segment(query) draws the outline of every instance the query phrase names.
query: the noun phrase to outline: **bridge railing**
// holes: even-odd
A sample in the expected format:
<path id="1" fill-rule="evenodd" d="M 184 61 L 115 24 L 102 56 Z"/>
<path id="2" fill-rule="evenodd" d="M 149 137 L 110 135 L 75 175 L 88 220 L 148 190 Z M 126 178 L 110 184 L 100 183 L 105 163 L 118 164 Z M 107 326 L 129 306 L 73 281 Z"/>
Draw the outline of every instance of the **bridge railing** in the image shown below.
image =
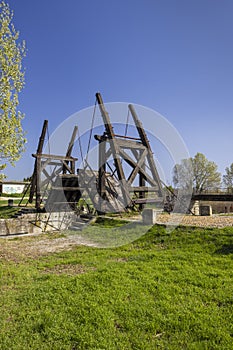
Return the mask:
<path id="1" fill-rule="evenodd" d="M 214 188 L 216 189 L 211 189 L 199 191 L 193 190 L 193 195 L 202 194 L 233 194 L 233 188 Z"/>

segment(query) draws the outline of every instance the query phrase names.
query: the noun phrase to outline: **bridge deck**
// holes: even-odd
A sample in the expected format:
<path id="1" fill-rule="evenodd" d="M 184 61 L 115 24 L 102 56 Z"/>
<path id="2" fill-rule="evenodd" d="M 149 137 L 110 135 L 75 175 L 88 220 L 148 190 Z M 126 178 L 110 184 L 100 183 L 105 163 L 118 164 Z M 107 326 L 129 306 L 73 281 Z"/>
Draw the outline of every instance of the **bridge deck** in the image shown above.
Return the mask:
<path id="1" fill-rule="evenodd" d="M 193 194 L 192 199 L 194 200 L 211 201 L 232 201 L 233 203 L 233 194 L 225 193 L 218 193 L 212 194 L 205 193 L 202 193 L 198 194 Z"/>

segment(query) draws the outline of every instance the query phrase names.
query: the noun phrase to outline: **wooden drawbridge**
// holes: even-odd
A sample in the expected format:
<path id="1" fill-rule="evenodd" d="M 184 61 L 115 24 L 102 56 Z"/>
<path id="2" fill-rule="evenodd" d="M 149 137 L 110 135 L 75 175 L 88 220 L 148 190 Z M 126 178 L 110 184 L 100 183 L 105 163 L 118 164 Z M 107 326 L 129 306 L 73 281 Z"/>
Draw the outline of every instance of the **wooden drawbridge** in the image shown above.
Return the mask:
<path id="1" fill-rule="evenodd" d="M 156 202 L 163 206 L 164 198 L 164 191 L 158 174 L 150 144 L 145 131 L 132 104 L 128 106 L 138 137 L 116 134 L 113 129 L 108 113 L 105 107 L 100 93 L 96 93 L 96 98 L 101 114 L 105 130 L 102 135 L 96 135 L 94 136 L 98 143 L 98 169 L 92 169 L 86 160 L 82 169 L 76 169 L 75 162 L 78 159 L 72 156 L 73 145 L 77 137 L 77 125 L 74 129 L 65 156 L 48 154 L 43 154 L 43 147 L 46 133 L 49 122 L 45 121 L 43 127 L 37 150 L 33 156 L 35 159 L 35 164 L 30 187 L 30 196 L 29 201 L 31 204 L 35 197 L 35 206 L 38 211 L 59 211 L 76 210 L 79 202 L 91 203 L 98 213 L 115 212 L 120 212 L 137 207 L 142 210 L 143 205 L 149 202 Z M 48 171 L 48 167 L 52 167 L 52 171 Z M 124 166 L 127 166 L 127 173 Z"/>

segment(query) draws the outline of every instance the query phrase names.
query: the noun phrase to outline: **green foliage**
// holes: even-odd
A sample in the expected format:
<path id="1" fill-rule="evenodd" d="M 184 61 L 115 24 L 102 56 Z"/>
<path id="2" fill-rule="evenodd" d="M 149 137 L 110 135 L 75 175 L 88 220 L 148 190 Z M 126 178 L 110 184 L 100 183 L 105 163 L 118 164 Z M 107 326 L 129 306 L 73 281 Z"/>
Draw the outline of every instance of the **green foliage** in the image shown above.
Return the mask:
<path id="1" fill-rule="evenodd" d="M 32 180 L 32 176 L 27 177 L 23 178 L 23 182 L 31 182 Z"/>
<path id="2" fill-rule="evenodd" d="M 224 185 L 228 188 L 228 190 L 232 191 L 233 189 L 233 162 L 230 166 L 225 169 L 226 173 L 227 174 L 223 175 L 223 181 Z"/>
<path id="3" fill-rule="evenodd" d="M 173 180 L 175 187 L 177 187 L 181 188 L 185 190 L 189 190 L 191 186 L 192 189 L 193 187 L 193 173 L 192 162 L 192 158 L 188 158 L 190 159 L 182 159 L 180 164 L 176 164 L 174 167 L 173 172 Z"/>
<path id="4" fill-rule="evenodd" d="M 3 0 L 0 4 L 0 172 L 4 169 L 9 162 L 12 166 L 19 158 L 24 149 L 25 139 L 21 123 L 23 117 L 22 113 L 18 110 L 18 103 L 19 105 L 18 95 L 24 85 L 24 72 L 22 68 L 22 61 L 26 51 L 24 42 L 18 44 L 19 32 L 16 31 L 12 22 L 13 14 L 8 5 Z M 2 179 L 4 176 L 2 173 L 1 175 Z"/>
<path id="5" fill-rule="evenodd" d="M 0 249 L 1 262 L 0 269 L 1 307 L 0 330 L 1 350 L 41 349 L 50 350 L 93 350 L 97 349 L 114 350 L 144 350 L 161 349 L 167 350 L 194 349 L 218 349 L 231 350 L 233 346 L 233 307 L 232 290 L 233 278 L 232 274 L 233 228 L 219 229 L 178 228 L 169 235 L 162 226 L 154 226 L 147 234 L 134 243 L 114 249 L 99 249 L 79 246 L 72 250 L 38 257 L 20 256 L 20 251 L 29 254 L 32 246 L 39 243 L 40 237 L 27 238 L 1 242 Z M 46 240 L 53 246 L 53 237 Z M 43 235 L 43 241 L 49 236 Z M 11 255 L 15 246 L 15 254 Z"/>
<path id="6" fill-rule="evenodd" d="M 21 198 L 22 197 L 22 193 L 9 193 L 11 194 L 7 193 L 0 193 L 0 200 L 2 196 L 3 197 L 6 197 L 11 198 L 9 197 L 16 198 L 16 197 Z"/>
<path id="7" fill-rule="evenodd" d="M 180 164 L 176 164 L 173 171 L 173 181 L 176 186 L 187 189 L 190 185 L 190 179 L 194 190 L 199 193 L 208 190 L 218 189 L 221 185 L 221 174 L 217 170 L 217 165 L 213 161 L 209 161 L 202 153 L 198 153 L 193 157 L 195 158 L 183 159 Z"/>

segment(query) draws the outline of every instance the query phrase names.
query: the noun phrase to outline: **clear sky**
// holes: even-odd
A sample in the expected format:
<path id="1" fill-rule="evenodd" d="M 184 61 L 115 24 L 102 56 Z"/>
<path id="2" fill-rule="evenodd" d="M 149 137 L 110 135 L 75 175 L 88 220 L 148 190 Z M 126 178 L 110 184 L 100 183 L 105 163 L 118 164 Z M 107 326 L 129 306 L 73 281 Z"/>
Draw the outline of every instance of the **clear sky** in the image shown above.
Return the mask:
<path id="1" fill-rule="evenodd" d="M 143 105 L 156 110 L 168 119 L 182 135 L 192 157 L 198 152 L 204 153 L 207 158 L 217 163 L 221 172 L 233 162 L 233 100 L 232 96 L 233 88 L 233 0 L 64 0 L 7 0 L 14 12 L 14 22 L 16 29 L 20 31 L 20 37 L 26 41 L 28 53 L 24 63 L 26 70 L 26 85 L 20 96 L 20 110 L 26 115 L 23 124 L 27 134 L 26 152 L 15 168 L 9 167 L 6 172 L 8 179 L 20 179 L 31 175 L 33 163 L 31 153 L 35 152 L 42 125 L 44 119 L 49 119 L 50 133 L 67 117 L 83 108 L 93 105 L 95 101 L 95 93 L 100 90 L 105 102 L 130 102 Z"/>

